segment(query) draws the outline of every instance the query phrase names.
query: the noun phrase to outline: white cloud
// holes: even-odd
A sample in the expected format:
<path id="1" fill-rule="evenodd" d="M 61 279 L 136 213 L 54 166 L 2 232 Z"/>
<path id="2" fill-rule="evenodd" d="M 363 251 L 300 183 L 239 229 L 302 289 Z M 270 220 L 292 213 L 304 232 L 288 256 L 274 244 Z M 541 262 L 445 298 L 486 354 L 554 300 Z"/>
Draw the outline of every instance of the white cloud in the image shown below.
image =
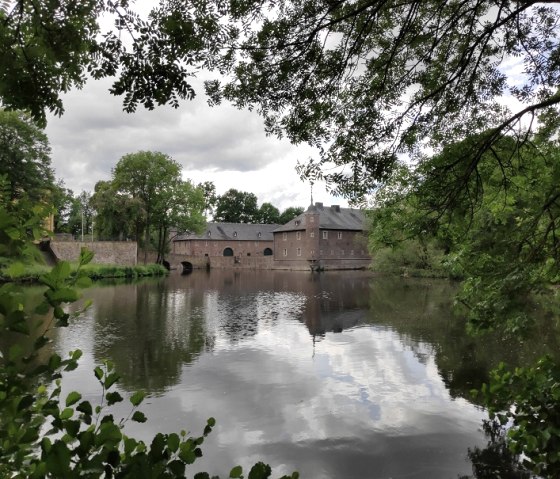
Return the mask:
<path id="1" fill-rule="evenodd" d="M 238 110 L 229 104 L 211 108 L 207 105 L 201 86 L 195 86 L 199 94 L 193 102 L 183 101 L 179 109 L 163 106 L 149 112 L 140 106 L 135 114 L 127 114 L 122 111 L 122 98 L 109 95 L 110 80 L 89 81 L 83 89 L 70 92 L 63 97 L 66 112 L 61 118 L 50 117 L 47 129 L 53 152 L 52 158 L 57 177 L 64 179 L 67 186 L 76 192 L 83 190 L 92 191 L 96 181 L 110 179 L 111 170 L 123 155 L 141 150 L 154 150 L 169 154 L 183 166 L 184 176 L 196 182 L 214 181 L 218 193 L 222 194 L 231 187 L 255 193 L 261 203 L 267 201 L 282 209 L 291 206 L 307 206 L 310 201 L 310 186 L 301 181 L 295 171 L 297 160 L 305 160 L 313 154 L 311 147 L 291 145 L 289 141 L 266 136 L 261 118 L 254 112 Z M 344 200 L 330 197 L 322 185 L 314 185 L 315 200 L 330 204 L 347 204 Z"/>

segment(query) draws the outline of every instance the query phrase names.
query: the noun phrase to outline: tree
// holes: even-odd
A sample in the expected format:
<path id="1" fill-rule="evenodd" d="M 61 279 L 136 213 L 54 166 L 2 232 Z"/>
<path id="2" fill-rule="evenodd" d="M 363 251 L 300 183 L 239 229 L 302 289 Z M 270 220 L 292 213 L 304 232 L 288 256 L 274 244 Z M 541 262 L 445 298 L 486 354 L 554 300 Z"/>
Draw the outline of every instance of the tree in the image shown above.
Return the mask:
<path id="1" fill-rule="evenodd" d="M 445 144 L 473 134 L 485 132 L 472 150 L 462 152 L 474 169 L 484 151 L 489 151 L 500 138 L 517 130 L 520 125 L 531 128 L 536 114 L 550 111 L 547 121 L 557 126 L 560 100 L 557 9 L 542 2 L 421 0 L 398 2 L 386 0 L 314 2 L 284 0 L 279 7 L 275 2 L 232 3 L 227 13 L 240 27 L 216 64 L 222 73 L 231 76 L 223 84 L 218 81 L 207 82 L 207 89 L 214 103 L 227 99 L 242 107 L 254 108 L 262 113 L 268 133 L 285 134 L 295 143 L 306 142 L 321 148 L 320 161 L 300 166 L 300 172 L 312 179 L 320 175 L 339 193 L 355 197 L 372 190 L 387 178 L 399 154 L 420 155 L 427 146 L 438 152 Z M 500 98 L 508 94 L 523 104 L 517 109 L 506 108 Z M 508 73 L 508 62 L 519 61 L 523 74 Z M 329 165 L 329 171 L 320 171 L 323 165 Z M 173 11 L 174 3 L 169 1 L 168 10 Z"/>
<path id="2" fill-rule="evenodd" d="M 205 205 L 202 190 L 193 186 L 190 182 L 183 181 L 181 177 L 181 166 L 169 156 L 159 152 L 141 151 L 136 153 L 126 155 L 121 158 L 113 170 L 112 188 L 119 194 L 125 195 L 133 202 L 138 201 L 141 206 L 141 210 L 137 210 L 136 222 L 137 238 L 144 237 L 145 262 L 147 258 L 147 248 L 151 245 L 152 233 L 152 227 L 156 227 L 156 240 L 155 244 L 159 262 L 163 261 L 170 227 L 188 230 L 199 231 L 205 224 L 203 213 Z"/>
<path id="3" fill-rule="evenodd" d="M 216 205 L 218 198 L 216 193 L 216 189 L 214 183 L 210 181 L 205 182 L 201 183 L 197 186 L 202 190 L 204 197 L 205 205 L 204 212 L 206 216 L 213 215 L 214 209 Z"/>
<path id="4" fill-rule="evenodd" d="M 80 194 L 72 198 L 67 224 L 68 232 L 77 237 L 81 238 L 83 234 L 88 235 L 92 232 L 93 218 L 93 209 L 91 205 L 91 194 L 86 191 L 82 191 Z"/>
<path id="5" fill-rule="evenodd" d="M 114 240 L 137 239 L 136 233 L 136 220 L 143 221 L 143 207 L 140 199 L 131 197 L 125 194 L 118 192 L 111 181 L 100 181 L 96 183 L 93 194 L 90 201 L 95 214 L 95 227 L 98 238 Z"/>
<path id="6" fill-rule="evenodd" d="M 55 188 L 54 173 L 50 165 L 50 148 L 47 137 L 43 131 L 33 123 L 29 116 L 21 112 L 11 112 L 0 109 L 0 175 L 6 175 L 10 185 L 10 199 L 20 198 L 25 192 L 31 200 L 47 199 L 53 192 Z"/>
<path id="7" fill-rule="evenodd" d="M 258 211 L 256 222 L 264 224 L 278 224 L 280 220 L 280 213 L 278 209 L 269 202 L 264 202 L 261 206 Z"/>
<path id="8" fill-rule="evenodd" d="M 169 234 L 172 227 L 179 232 L 190 232 L 201 233 L 207 223 L 204 214 L 206 203 L 204 196 L 204 192 L 200 187 L 196 187 L 189 181 L 180 181 L 170 185 L 165 189 L 158 202 L 154 224 L 158 229 L 157 250 L 158 254 L 156 262 L 162 263 L 170 241 Z"/>
<path id="9" fill-rule="evenodd" d="M 290 221 L 304 212 L 304 208 L 302 207 L 288 207 L 280 215 L 278 223 L 281 224 L 285 224 Z"/>
<path id="10" fill-rule="evenodd" d="M 404 166 L 396 169 L 391 181 L 376 194 L 378 208 L 374 213 L 370 240 L 375 252 L 381 247 L 398 248 L 413 239 L 422 245 L 437 244 L 440 248 L 440 266 L 463 279 L 457 298 L 460 310 L 468 319 L 468 329 L 476 334 L 495 329 L 504 335 L 524 336 L 530 333 L 538 303 L 553 318 L 557 306 L 550 296 L 550 286 L 560 283 L 560 145 L 557 140 L 551 140 L 546 130 L 530 137 L 521 148 L 514 138 L 504 137 L 493 146 L 492 150 L 482 155 L 477 167 L 477 176 L 463 179 L 470 163 L 460 161 L 462 151 L 472 148 L 480 140 L 475 136 L 450 145 L 439 154 L 424 160 L 413 170 Z M 558 435 L 548 430 L 560 428 L 560 417 L 550 412 L 558 410 L 557 384 L 560 377 L 560 369 L 549 357 L 527 368 L 508 371 L 504 365 L 492 373 L 489 383 L 478 394 L 491 413 L 503 425 L 512 420 L 508 434 L 509 448 L 516 454 L 523 453 L 528 460 L 526 465 L 535 473 L 555 478 L 560 472 L 557 459 Z M 458 181 L 465 184 L 464 189 L 452 191 Z M 441 209 L 443 195 L 451 195 L 445 202 L 449 207 Z"/>
<path id="11" fill-rule="evenodd" d="M 239 191 L 232 188 L 218 198 L 214 217 L 214 221 L 234 223 L 254 223 L 258 217 L 258 212 L 257 199 L 256 195 L 252 193 Z"/>

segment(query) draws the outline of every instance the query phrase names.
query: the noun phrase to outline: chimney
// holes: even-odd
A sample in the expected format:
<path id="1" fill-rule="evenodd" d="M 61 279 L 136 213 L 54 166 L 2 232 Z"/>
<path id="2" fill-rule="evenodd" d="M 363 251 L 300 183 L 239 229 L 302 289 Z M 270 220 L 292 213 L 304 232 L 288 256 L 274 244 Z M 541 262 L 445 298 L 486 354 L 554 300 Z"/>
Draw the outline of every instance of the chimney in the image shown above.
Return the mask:
<path id="1" fill-rule="evenodd" d="M 331 210 L 339 213 L 340 211 L 340 206 L 338 205 L 332 205 L 331 208 Z"/>
<path id="2" fill-rule="evenodd" d="M 317 202 L 316 201 L 315 206 L 318 208 L 322 209 L 323 207 L 323 203 L 321 202 Z"/>

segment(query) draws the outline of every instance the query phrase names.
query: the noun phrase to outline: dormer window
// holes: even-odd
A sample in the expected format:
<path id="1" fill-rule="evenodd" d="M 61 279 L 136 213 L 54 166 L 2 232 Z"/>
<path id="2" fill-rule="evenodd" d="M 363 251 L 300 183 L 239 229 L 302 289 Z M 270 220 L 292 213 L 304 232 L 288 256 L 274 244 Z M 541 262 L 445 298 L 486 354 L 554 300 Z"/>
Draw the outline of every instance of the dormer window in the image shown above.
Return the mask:
<path id="1" fill-rule="evenodd" d="M 259 237 L 257 238 L 261 238 L 262 235 L 260 231 L 257 236 Z"/>
<path id="2" fill-rule="evenodd" d="M 211 231 L 208 231 L 207 234 L 208 237 L 211 237 Z"/>
<path id="3" fill-rule="evenodd" d="M 234 232 L 233 235 L 235 237 L 237 237 L 237 232 Z"/>
<path id="4" fill-rule="evenodd" d="M 300 223 L 300 221 L 298 220 L 297 221 L 296 219 L 295 224 L 297 227 Z"/>

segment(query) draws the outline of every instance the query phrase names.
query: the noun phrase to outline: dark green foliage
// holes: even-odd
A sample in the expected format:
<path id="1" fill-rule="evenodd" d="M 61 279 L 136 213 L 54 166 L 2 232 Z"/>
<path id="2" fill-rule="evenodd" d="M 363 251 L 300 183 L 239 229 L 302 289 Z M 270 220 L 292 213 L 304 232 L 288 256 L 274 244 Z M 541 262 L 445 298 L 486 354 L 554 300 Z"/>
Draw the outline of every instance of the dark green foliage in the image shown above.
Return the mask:
<path id="1" fill-rule="evenodd" d="M 257 204 L 257 198 L 255 194 L 241 191 L 232 188 L 222 195 L 218 197 L 214 217 L 214 221 L 232 223 L 259 223 L 259 210 Z"/>
<path id="2" fill-rule="evenodd" d="M 525 455 L 524 465 L 534 472 L 545 477 L 557 477 L 560 473 L 560 410 L 558 406 L 560 399 L 560 368 L 549 357 L 545 357 L 532 367 L 517 368 L 513 371 L 508 370 L 503 364 L 491 374 L 490 382 L 476 392 L 488 406 L 492 419 L 496 419 L 502 426 L 511 421 L 511 428 L 508 433 L 508 446 L 513 455 Z"/>
<path id="3" fill-rule="evenodd" d="M 8 192 L 10 200 L 25 196 L 34 201 L 49 200 L 55 188 L 54 174 L 51 165 L 50 155 L 51 151 L 46 134 L 24 113 L 16 111 L 11 112 L 0 109 L 0 174 L 7 178 L 9 188 Z"/>
<path id="4" fill-rule="evenodd" d="M 373 214 L 370 240 L 375 261 L 377 248 L 399 251 L 413 244 L 439 247 L 439 253 L 433 257 L 448 274 L 463 278 L 457 298 L 458 310 L 468 317 L 468 330 L 474 334 L 496 329 L 502 334 L 522 337 L 530 331 L 538 306 L 549 309 L 551 318 L 557 315 L 558 298 L 555 294 L 555 286 L 560 280 L 560 188 L 560 147 L 557 142 L 538 134 L 528 138 L 521 148 L 513 138 L 504 138 L 496 143 L 491 151 L 481 156 L 475 165 L 461 152 L 472 149 L 480 140 L 480 136 L 449 145 L 441 154 L 423 160 L 413 172 L 404 166 L 396 169 L 391 181 L 377 193 L 378 208 Z M 560 409 L 560 394 L 556 390 L 559 378 L 557 365 L 550 359 L 545 359 L 535 365 L 509 372 L 503 367 L 493 372 L 489 385 L 483 387 L 478 398 L 504 423 L 508 417 L 512 423 L 505 440 L 512 453 L 518 455 L 522 453 L 531 460 L 524 465 L 538 474 L 544 473 L 546 477 L 556 477 L 560 472 L 556 433 L 560 428 L 555 412 Z M 551 320 L 550 329 L 558 326 Z"/>
<path id="5" fill-rule="evenodd" d="M 279 220 L 279 224 L 285 224 L 291 220 L 295 218 L 304 212 L 304 208 L 302 207 L 287 207 L 280 215 Z"/>

